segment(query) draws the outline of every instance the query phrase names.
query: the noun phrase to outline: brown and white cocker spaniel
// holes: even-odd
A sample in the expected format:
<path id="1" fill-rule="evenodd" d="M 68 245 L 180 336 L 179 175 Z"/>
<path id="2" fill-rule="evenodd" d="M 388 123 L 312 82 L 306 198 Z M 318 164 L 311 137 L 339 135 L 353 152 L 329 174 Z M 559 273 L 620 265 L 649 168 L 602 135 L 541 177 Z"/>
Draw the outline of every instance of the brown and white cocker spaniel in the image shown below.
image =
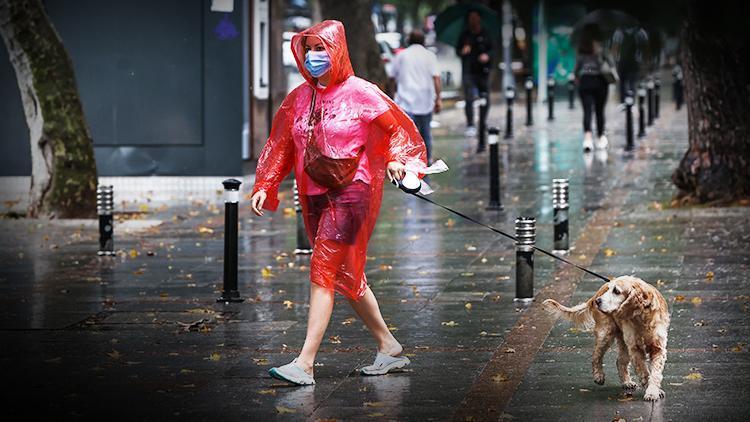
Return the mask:
<path id="1" fill-rule="evenodd" d="M 544 306 L 552 313 L 570 320 L 573 324 L 594 330 L 596 341 L 592 358 L 593 380 L 598 384 L 603 384 L 605 377 L 602 365 L 603 355 L 616 338 L 619 349 L 619 355 L 617 359 L 617 369 L 623 388 L 632 389 L 636 387 L 629 374 L 629 364 L 632 363 L 645 388 L 644 400 L 655 401 L 665 396 L 661 388 L 662 374 L 666 359 L 668 330 L 670 319 L 667 302 L 657 289 L 639 278 L 628 276 L 620 276 L 604 284 L 591 299 L 572 308 L 565 307 L 553 299 L 544 300 Z"/>

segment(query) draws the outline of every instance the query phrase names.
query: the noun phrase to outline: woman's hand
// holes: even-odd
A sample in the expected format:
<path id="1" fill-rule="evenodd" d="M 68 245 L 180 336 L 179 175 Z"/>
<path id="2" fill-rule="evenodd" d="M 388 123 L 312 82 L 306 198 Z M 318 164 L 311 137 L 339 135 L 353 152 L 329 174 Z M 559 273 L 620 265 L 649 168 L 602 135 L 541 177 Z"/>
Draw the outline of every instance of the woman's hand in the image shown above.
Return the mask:
<path id="1" fill-rule="evenodd" d="M 392 161 L 387 164 L 387 174 L 391 183 L 395 180 L 401 180 L 405 177 L 406 169 L 405 165 L 396 161 Z"/>
<path id="2" fill-rule="evenodd" d="M 264 214 L 262 210 L 265 201 L 267 197 L 266 191 L 261 190 L 253 194 L 251 198 L 251 206 L 252 210 L 255 214 L 259 216 L 263 216 Z"/>

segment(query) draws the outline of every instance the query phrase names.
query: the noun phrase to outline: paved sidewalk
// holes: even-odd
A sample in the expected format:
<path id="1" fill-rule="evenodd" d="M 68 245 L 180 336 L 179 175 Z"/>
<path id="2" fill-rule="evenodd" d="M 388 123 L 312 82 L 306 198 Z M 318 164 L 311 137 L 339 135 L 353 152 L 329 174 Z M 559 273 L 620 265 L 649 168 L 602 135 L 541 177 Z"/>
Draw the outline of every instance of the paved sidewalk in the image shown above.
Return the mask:
<path id="1" fill-rule="evenodd" d="M 551 179 L 564 176 L 571 180 L 571 259 L 606 275 L 634 274 L 658 286 L 669 302 L 672 318 L 664 383 L 666 399 L 655 404 L 642 401 L 642 389 L 632 396 L 623 395 L 616 380 L 614 352 L 605 356 L 606 385 L 595 385 L 589 372 L 593 335 L 579 332 L 539 311 L 541 299 L 552 296 L 574 304 L 591 296 L 601 282 L 540 255 L 535 262 L 537 301 L 525 310 L 514 305 L 514 248 L 510 241 L 387 186 L 379 223 L 369 247 L 368 276 L 386 319 L 413 363 L 406 371 L 379 377 L 361 377 L 356 371 L 374 358 L 374 343 L 347 303 L 339 296 L 315 369 L 317 386 L 292 389 L 267 376 L 268 367 L 289 362 L 302 345 L 306 326 L 309 258 L 293 256 L 296 235 L 290 188 L 286 188 L 279 213 L 262 218 L 253 217 L 244 201 L 240 217 L 240 290 L 247 302 L 224 306 L 215 303 L 222 282 L 223 208 L 220 197 L 126 204 L 122 220 L 159 220 L 164 223 L 135 225 L 129 234 L 116 227 L 117 258 L 96 258 L 96 234 L 92 225 L 69 226 L 0 219 L 0 299 L 2 303 L 0 361 L 5 369 L 6 396 L 12 403 L 29 396 L 43 399 L 37 411 L 64 418 L 93 418 L 235 420 L 617 420 L 740 420 L 750 407 L 748 338 L 750 290 L 746 282 L 750 260 L 750 211 L 747 207 L 670 209 L 672 171 L 687 146 L 687 116 L 663 102 L 661 117 L 632 155 L 623 153 L 622 115 L 609 106 L 610 150 L 584 156 L 580 149 L 580 107 L 568 112 L 565 102 L 557 102 L 554 122 L 547 122 L 541 107 L 532 128 L 525 128 L 523 106 L 515 107 L 515 139 L 500 144 L 504 213 L 484 211 L 488 199 L 486 155 L 475 156 L 473 142 L 462 138 L 462 110 L 449 110 L 437 116 L 442 126 L 435 130 L 435 157 L 444 157 L 452 171 L 431 177 L 436 190 L 431 198 L 510 232 L 517 215 L 537 217 L 539 247 L 552 247 Z M 490 120 L 503 127 L 504 107 L 493 105 Z M 7 413 L 22 415 L 20 407 L 6 406 Z"/>

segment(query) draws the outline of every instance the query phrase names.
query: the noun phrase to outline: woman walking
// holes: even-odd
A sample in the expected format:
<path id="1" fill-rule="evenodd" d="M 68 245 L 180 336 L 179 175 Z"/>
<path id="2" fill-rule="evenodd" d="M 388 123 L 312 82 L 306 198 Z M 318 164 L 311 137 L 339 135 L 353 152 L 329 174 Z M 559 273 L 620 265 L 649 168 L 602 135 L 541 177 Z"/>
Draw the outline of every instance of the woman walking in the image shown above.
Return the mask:
<path id="1" fill-rule="evenodd" d="M 597 135 L 596 142 L 596 148 L 603 149 L 607 147 L 608 141 L 605 135 L 605 117 L 604 112 L 608 91 L 608 84 L 603 74 L 603 67 L 604 61 L 601 45 L 598 41 L 598 26 L 588 26 L 583 29 L 577 52 L 576 64 L 574 72 L 583 108 L 583 119 L 584 133 L 583 148 L 585 152 L 593 151 L 594 145 L 591 124 L 593 111 L 596 116 Z"/>
<path id="2" fill-rule="evenodd" d="M 292 37 L 291 47 L 300 72 L 306 80 L 286 97 L 274 118 L 270 136 L 259 158 L 251 204 L 255 214 L 263 215 L 262 209 L 275 210 L 278 206 L 277 192 L 280 183 L 293 168 L 298 187 L 307 233 L 313 247 L 310 269 L 311 291 L 306 338 L 300 354 L 291 363 L 269 370 L 272 376 L 299 385 L 314 384 L 314 360 L 332 314 L 335 291 L 345 296 L 377 342 L 377 354 L 373 364 L 361 369 L 362 374 L 380 375 L 409 364 L 408 358 L 400 355 L 403 348 L 387 327 L 364 273 L 367 247 L 379 210 L 385 173 L 391 181 L 403 179 L 407 171 L 420 175 L 426 167 L 426 148 L 414 124 L 405 113 L 374 85 L 355 76 L 350 62 L 343 24 L 338 21 L 326 20 Z"/>

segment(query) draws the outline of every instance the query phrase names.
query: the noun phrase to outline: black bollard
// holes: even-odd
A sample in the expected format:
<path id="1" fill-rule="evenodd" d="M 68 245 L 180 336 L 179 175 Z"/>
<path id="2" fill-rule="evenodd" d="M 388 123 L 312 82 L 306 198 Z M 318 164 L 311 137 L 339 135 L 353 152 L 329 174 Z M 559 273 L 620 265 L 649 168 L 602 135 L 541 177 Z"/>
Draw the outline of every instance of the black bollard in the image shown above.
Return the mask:
<path id="1" fill-rule="evenodd" d="M 299 198 L 299 194 L 296 179 L 294 182 L 294 201 L 296 217 L 297 231 L 297 246 L 294 252 L 297 255 L 304 255 L 311 254 L 312 250 L 305 228 L 302 213 L 302 207 Z"/>
<path id="2" fill-rule="evenodd" d="M 532 126 L 533 124 L 532 93 L 533 87 L 534 85 L 532 77 L 527 77 L 525 82 L 526 96 L 526 126 Z"/>
<path id="3" fill-rule="evenodd" d="M 235 179 L 227 179 L 222 182 L 225 190 L 225 222 L 224 245 L 224 267 L 223 288 L 221 297 L 216 300 L 221 303 L 240 302 L 244 300 L 240 296 L 238 289 L 238 209 L 240 181 Z"/>
<path id="4" fill-rule="evenodd" d="M 554 233 L 554 241 L 553 250 L 555 253 L 564 254 L 568 252 L 569 248 L 569 206 L 568 202 L 569 194 L 569 183 L 568 179 L 553 179 L 552 186 L 553 215 Z"/>
<path id="5" fill-rule="evenodd" d="M 477 153 L 481 153 L 485 151 L 486 147 L 486 133 L 487 129 L 486 124 L 486 115 L 483 111 L 483 107 L 488 107 L 488 103 L 487 98 L 485 93 L 482 93 L 480 97 L 477 101 L 480 105 L 479 118 L 478 145 L 477 149 Z"/>
<path id="6" fill-rule="evenodd" d="M 568 89 L 568 95 L 569 109 L 572 110 L 576 107 L 574 106 L 575 100 L 575 77 L 572 73 L 568 75 L 567 87 Z"/>
<path id="7" fill-rule="evenodd" d="M 673 99 L 675 103 L 676 110 L 680 110 L 682 106 L 684 100 L 683 81 L 683 74 L 682 69 L 680 65 L 676 65 L 673 70 Z"/>
<path id="8" fill-rule="evenodd" d="M 647 85 L 647 104 L 648 108 L 647 113 L 647 125 L 652 127 L 654 119 L 654 82 L 652 78 L 649 78 Z"/>
<path id="9" fill-rule="evenodd" d="M 489 128 L 489 135 L 488 139 L 490 159 L 489 160 L 489 173 L 490 201 L 487 210 L 496 211 L 504 210 L 500 199 L 499 149 L 499 128 L 493 126 Z"/>
<path id="10" fill-rule="evenodd" d="M 640 83 L 638 89 L 638 109 L 639 113 L 638 132 L 638 137 L 640 138 L 646 136 L 645 127 L 645 111 L 644 106 L 646 94 L 646 91 L 643 83 Z"/>
<path id="11" fill-rule="evenodd" d="M 114 205 L 113 194 L 113 187 L 110 185 L 99 185 L 97 188 L 97 212 L 99 219 L 99 249 L 96 255 L 103 256 L 114 256 L 113 233 L 113 209 Z"/>
<path id="12" fill-rule="evenodd" d="M 548 120 L 550 121 L 554 120 L 554 100 L 555 80 L 551 74 L 547 82 L 548 86 L 547 96 L 548 108 Z"/>
<path id="13" fill-rule="evenodd" d="M 515 220 L 516 252 L 516 292 L 514 301 L 527 303 L 533 301 L 534 289 L 533 290 L 534 270 L 534 258 L 535 232 L 535 219 L 530 217 L 520 217 Z"/>
<path id="14" fill-rule="evenodd" d="M 633 116 L 632 109 L 634 101 L 633 96 L 633 92 L 629 89 L 626 94 L 625 100 L 626 110 L 626 145 L 625 149 L 629 151 L 634 148 L 633 123 Z"/>
<path id="15" fill-rule="evenodd" d="M 514 88 L 509 86 L 505 91 L 505 95 L 507 103 L 506 122 L 506 129 L 504 138 L 509 139 L 513 137 L 513 105 L 515 94 Z"/>
<path id="16" fill-rule="evenodd" d="M 654 83 L 654 118 L 657 119 L 660 117 L 660 98 L 661 86 L 661 82 L 659 78 L 656 78 L 656 79 Z"/>

